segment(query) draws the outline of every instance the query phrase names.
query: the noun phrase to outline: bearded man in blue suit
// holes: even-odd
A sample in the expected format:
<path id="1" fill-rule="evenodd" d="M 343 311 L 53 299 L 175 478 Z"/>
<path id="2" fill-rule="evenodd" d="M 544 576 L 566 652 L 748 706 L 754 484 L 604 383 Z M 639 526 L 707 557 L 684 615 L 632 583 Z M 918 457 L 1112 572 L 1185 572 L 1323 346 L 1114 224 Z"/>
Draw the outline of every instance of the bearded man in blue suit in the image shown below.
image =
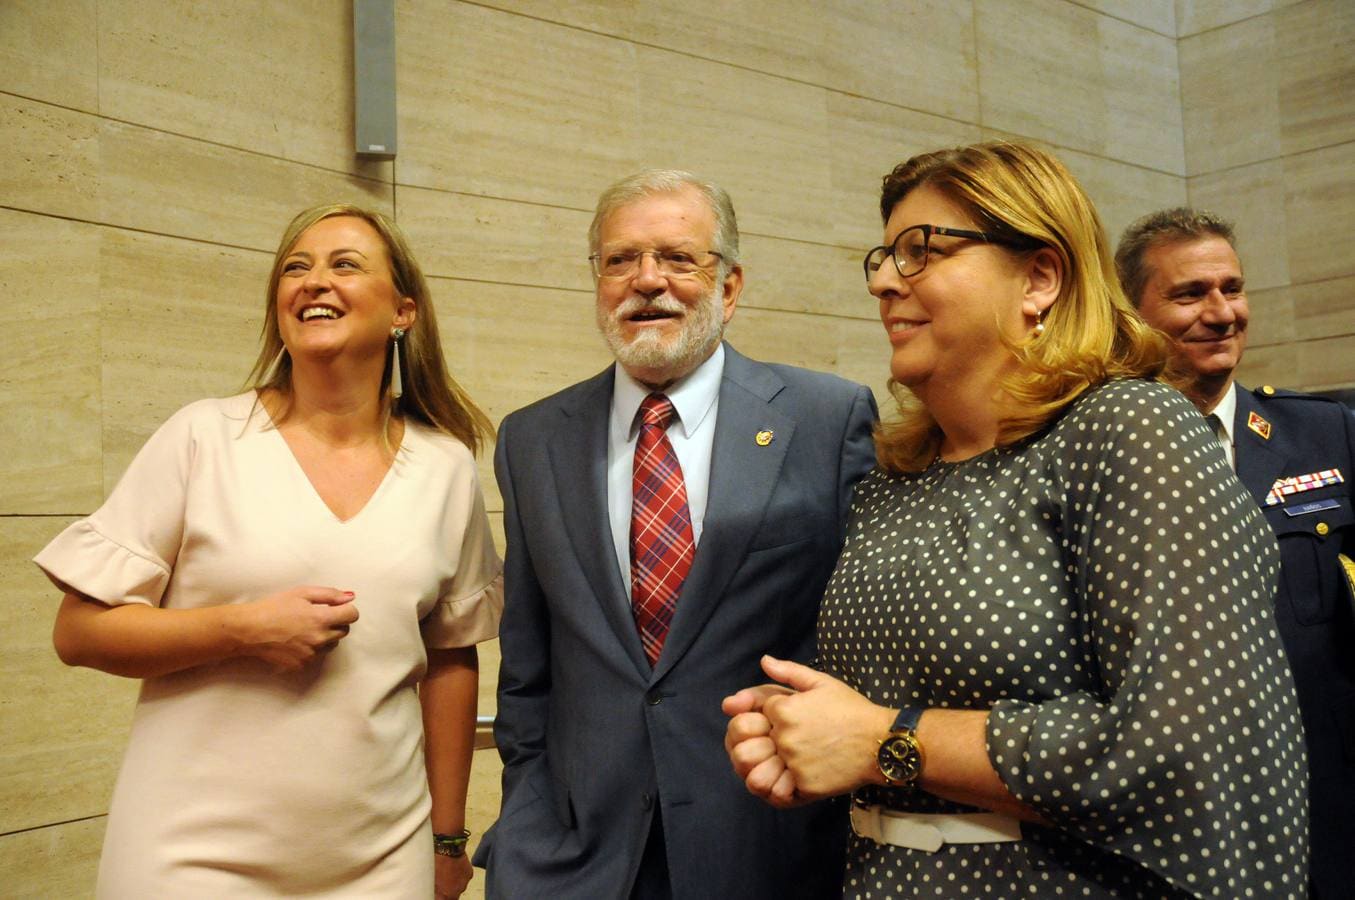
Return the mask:
<path id="1" fill-rule="evenodd" d="M 617 362 L 596 376 L 510 415 L 500 428 L 495 464 L 504 504 L 506 604 L 501 631 L 502 662 L 495 733 L 504 765 L 502 810 L 477 855 L 491 898 L 778 898 L 835 896 L 840 886 L 846 810 L 831 803 L 777 812 L 746 792 L 724 755 L 721 698 L 760 678 L 762 654 L 811 661 L 819 599 L 838 555 L 853 484 L 873 465 L 874 400 L 865 388 L 829 375 L 752 361 L 721 341 L 744 287 L 735 216 L 725 191 L 688 173 L 651 170 L 624 180 L 602 194 L 589 235 L 599 326 Z"/>
<path id="2" fill-rule="evenodd" d="M 1263 386 L 1249 391 L 1233 379 L 1245 348 L 1250 309 L 1231 224 L 1210 213 L 1180 207 L 1151 214 L 1128 227 L 1115 257 L 1122 285 L 1145 319 L 1171 339 L 1173 364 L 1185 392 L 1211 423 L 1240 481 L 1250 491 L 1277 536 L 1282 562 L 1275 613 L 1297 688 L 1309 762 L 1310 822 L 1310 896 L 1317 898 L 1355 897 L 1355 620 L 1350 583 L 1340 557 L 1355 557 L 1355 418 L 1343 405 L 1325 398 Z"/>

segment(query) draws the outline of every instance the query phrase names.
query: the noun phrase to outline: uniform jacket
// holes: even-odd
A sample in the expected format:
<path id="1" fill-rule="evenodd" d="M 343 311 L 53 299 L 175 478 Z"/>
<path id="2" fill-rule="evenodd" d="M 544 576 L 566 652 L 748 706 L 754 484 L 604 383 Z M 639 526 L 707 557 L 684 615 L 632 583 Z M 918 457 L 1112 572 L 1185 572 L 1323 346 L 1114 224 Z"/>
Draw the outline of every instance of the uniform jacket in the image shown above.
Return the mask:
<path id="1" fill-rule="evenodd" d="M 1252 392 L 1238 385 L 1234 437 L 1237 475 L 1261 507 L 1278 540 L 1282 562 L 1276 605 L 1277 624 L 1293 671 L 1304 725 L 1310 772 L 1311 879 L 1318 897 L 1355 897 L 1355 617 L 1349 585 L 1339 563 L 1337 553 L 1355 554 L 1355 416 L 1342 405 L 1329 399 L 1263 387 Z M 1278 503 L 1266 500 L 1277 480 L 1337 469 L 1345 481 L 1278 497 Z"/>
<path id="2" fill-rule="evenodd" d="M 784 898 L 834 895 L 840 885 L 845 812 L 839 803 L 778 812 L 748 793 L 734 773 L 723 747 L 722 697 L 767 679 L 758 666 L 764 652 L 808 662 L 814 656 L 814 630 L 820 599 L 839 552 L 853 484 L 875 463 L 870 433 L 877 414 L 869 391 L 833 376 L 751 361 L 726 346 L 704 529 L 660 658 L 652 671 L 642 651 L 607 521 L 605 470 L 613 368 L 511 415 L 501 425 L 494 464 L 504 503 L 506 604 L 501 631 L 502 655 L 495 734 L 504 764 L 502 810 L 477 855 L 490 898 L 625 898 L 634 880 L 656 803 L 660 807 L 674 898 Z M 765 446 L 754 437 L 765 430 L 773 435 Z"/>

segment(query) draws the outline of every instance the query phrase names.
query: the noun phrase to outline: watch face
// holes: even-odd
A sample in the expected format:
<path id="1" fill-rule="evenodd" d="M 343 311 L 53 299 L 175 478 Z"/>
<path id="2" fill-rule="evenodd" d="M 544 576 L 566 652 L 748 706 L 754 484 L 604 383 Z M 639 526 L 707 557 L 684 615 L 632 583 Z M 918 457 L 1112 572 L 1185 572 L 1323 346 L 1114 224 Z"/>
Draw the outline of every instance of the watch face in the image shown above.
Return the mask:
<path id="1" fill-rule="evenodd" d="M 887 780 L 896 785 L 906 785 L 914 781 L 920 774 L 922 759 L 918 742 L 912 734 L 894 734 L 882 742 L 877 755 L 878 766 Z"/>

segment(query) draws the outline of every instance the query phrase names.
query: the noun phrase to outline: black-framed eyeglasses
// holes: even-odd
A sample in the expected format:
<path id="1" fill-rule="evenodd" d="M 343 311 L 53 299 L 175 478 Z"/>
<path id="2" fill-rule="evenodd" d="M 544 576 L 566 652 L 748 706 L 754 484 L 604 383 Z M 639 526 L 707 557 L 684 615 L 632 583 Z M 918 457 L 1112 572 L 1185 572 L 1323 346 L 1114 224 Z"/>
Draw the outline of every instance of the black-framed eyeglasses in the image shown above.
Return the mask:
<path id="1" fill-rule="evenodd" d="M 868 252 L 863 261 L 865 276 L 868 282 L 888 257 L 892 257 L 898 273 L 904 277 L 914 276 L 924 269 L 928 261 L 932 234 L 970 239 L 1005 246 L 1013 246 L 1015 241 L 995 233 L 922 224 L 904 229 L 895 239 L 892 246 L 878 246 Z"/>
<path id="2" fill-rule="evenodd" d="M 599 278 L 619 279 L 632 277 L 638 272 L 643 256 L 653 256 L 658 272 L 667 277 L 691 277 L 707 270 L 717 259 L 722 260 L 724 255 L 712 250 L 699 251 L 670 249 L 656 250 L 641 250 L 627 249 L 590 255 L 589 259 L 594 275 Z"/>

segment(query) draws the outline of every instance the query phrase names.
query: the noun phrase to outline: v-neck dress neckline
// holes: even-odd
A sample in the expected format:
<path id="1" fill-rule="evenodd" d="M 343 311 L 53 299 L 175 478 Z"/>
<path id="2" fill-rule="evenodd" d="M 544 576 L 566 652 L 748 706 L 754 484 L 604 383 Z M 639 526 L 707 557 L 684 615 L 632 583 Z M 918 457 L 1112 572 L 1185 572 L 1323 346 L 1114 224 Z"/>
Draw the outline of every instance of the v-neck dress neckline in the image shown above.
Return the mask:
<path id="1" fill-rule="evenodd" d="M 314 502 L 333 523 L 340 526 L 351 525 L 361 518 L 387 491 L 387 485 L 397 477 L 396 470 L 402 455 L 408 445 L 413 429 L 406 423 L 398 446 L 394 448 L 394 453 L 380 481 L 358 510 L 346 518 L 339 516 L 325 499 L 305 469 L 292 447 L 283 434 L 279 425 L 260 397 L 258 402 L 265 424 L 261 426 L 263 430 L 271 431 L 278 447 L 287 458 L 291 471 L 304 482 L 306 490 Z"/>

